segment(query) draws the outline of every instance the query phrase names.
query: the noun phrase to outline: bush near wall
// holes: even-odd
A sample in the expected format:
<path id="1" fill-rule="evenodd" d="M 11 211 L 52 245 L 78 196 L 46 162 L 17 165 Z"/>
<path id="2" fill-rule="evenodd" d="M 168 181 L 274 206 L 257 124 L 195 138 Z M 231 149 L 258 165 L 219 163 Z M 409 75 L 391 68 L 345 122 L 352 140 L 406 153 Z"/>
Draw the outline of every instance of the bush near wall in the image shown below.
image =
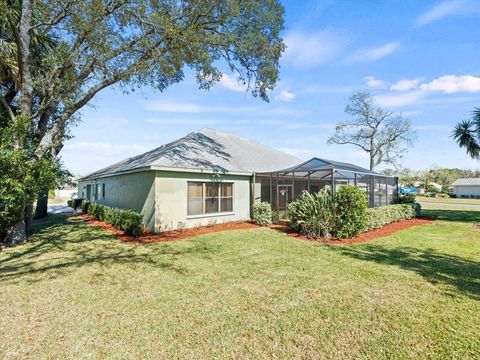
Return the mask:
<path id="1" fill-rule="evenodd" d="M 110 224 L 116 228 L 124 231 L 126 235 L 133 236 L 138 236 L 143 232 L 143 228 L 142 224 L 143 220 L 143 215 L 134 211 L 108 207 L 104 205 L 92 203 L 83 200 L 82 205 L 83 212 L 90 214 L 96 219 Z"/>
<path id="2" fill-rule="evenodd" d="M 416 201 L 416 195 L 414 194 L 403 194 L 405 195 L 400 195 L 398 201 L 399 204 L 414 204 Z"/>
<path id="3" fill-rule="evenodd" d="M 389 205 L 376 208 L 371 208 L 367 209 L 366 216 L 367 219 L 365 231 L 376 229 L 391 223 L 416 217 L 420 211 L 420 204 L 417 203 L 413 204 L 403 204 Z"/>
<path id="4" fill-rule="evenodd" d="M 263 202 L 259 203 L 255 203 L 253 206 L 253 219 L 255 223 L 261 226 L 268 226 L 272 224 L 272 221 L 273 217 L 271 205 L 267 202 Z"/>
<path id="5" fill-rule="evenodd" d="M 334 197 L 328 189 L 312 194 L 305 192 L 297 201 L 290 204 L 288 208 L 288 214 L 290 221 L 290 226 L 293 230 L 311 238 L 325 237 L 330 238 L 352 238 L 363 232 L 377 228 L 393 222 L 412 218 L 419 214 L 420 207 L 418 203 L 391 205 L 370 209 L 368 207 L 368 202 L 365 192 L 355 186 L 342 186 L 337 191 Z"/>

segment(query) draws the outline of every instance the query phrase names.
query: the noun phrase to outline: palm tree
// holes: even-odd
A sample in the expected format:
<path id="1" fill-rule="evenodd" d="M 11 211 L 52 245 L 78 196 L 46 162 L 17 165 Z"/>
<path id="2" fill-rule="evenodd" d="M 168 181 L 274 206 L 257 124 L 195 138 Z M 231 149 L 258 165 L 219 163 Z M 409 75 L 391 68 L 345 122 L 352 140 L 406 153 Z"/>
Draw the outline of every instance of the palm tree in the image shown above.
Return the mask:
<path id="1" fill-rule="evenodd" d="M 475 108 L 472 118 L 467 120 L 463 120 L 456 125 L 453 132 L 452 136 L 456 141 L 459 146 L 466 149 L 467 154 L 469 154 L 472 158 L 476 159 L 480 159 L 480 108 Z"/>

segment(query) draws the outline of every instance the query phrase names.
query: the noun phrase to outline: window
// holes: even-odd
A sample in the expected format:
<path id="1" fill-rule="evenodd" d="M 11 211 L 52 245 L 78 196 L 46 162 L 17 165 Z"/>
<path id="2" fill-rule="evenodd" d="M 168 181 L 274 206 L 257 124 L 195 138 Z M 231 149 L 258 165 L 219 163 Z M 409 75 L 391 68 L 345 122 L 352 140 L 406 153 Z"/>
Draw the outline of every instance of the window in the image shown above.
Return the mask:
<path id="1" fill-rule="evenodd" d="M 105 189 L 106 191 L 105 187 L 105 183 L 103 183 L 102 186 L 102 199 L 105 199 Z"/>
<path id="2" fill-rule="evenodd" d="M 188 182 L 188 215 L 212 214 L 222 212 L 233 212 L 233 183 L 215 183 L 193 182 Z"/>

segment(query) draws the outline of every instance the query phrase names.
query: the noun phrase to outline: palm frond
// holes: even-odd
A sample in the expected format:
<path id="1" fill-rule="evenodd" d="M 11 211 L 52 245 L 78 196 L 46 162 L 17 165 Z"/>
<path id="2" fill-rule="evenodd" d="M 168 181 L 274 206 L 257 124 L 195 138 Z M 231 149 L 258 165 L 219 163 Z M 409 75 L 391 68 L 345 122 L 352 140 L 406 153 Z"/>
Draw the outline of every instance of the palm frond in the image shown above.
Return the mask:
<path id="1" fill-rule="evenodd" d="M 456 125 L 453 131 L 452 136 L 456 141 L 459 146 L 466 149 L 467 153 L 473 158 L 478 159 L 480 156 L 480 141 L 479 143 L 480 134 L 477 129 L 478 125 L 475 118 L 471 120 L 463 120 Z"/>

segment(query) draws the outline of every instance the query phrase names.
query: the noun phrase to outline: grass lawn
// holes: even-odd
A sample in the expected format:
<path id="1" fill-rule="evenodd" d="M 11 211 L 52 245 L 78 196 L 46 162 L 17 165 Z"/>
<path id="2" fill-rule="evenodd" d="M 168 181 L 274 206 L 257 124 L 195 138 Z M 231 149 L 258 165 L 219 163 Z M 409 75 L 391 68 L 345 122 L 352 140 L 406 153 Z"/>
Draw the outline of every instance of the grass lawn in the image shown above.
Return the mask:
<path id="1" fill-rule="evenodd" d="M 480 199 L 458 198 L 453 198 L 429 197 L 417 195 L 416 197 L 416 201 L 419 202 L 441 203 L 456 204 L 465 204 L 476 205 L 480 205 Z"/>
<path id="2" fill-rule="evenodd" d="M 480 212 L 435 210 L 439 220 L 431 224 L 408 229 L 388 237 L 357 245 L 331 246 L 295 239 L 269 229 L 242 230 L 204 235 L 185 240 L 145 245 L 122 243 L 103 230 L 85 225 L 77 218 L 53 217 L 38 224 L 31 243 L 0 252 L 1 358 L 141 358 L 166 359 L 183 358 L 200 359 L 223 358 L 316 358 L 369 359 L 430 358 L 479 359 L 480 353 L 480 231 L 473 228 L 472 222 L 480 222 Z"/>

